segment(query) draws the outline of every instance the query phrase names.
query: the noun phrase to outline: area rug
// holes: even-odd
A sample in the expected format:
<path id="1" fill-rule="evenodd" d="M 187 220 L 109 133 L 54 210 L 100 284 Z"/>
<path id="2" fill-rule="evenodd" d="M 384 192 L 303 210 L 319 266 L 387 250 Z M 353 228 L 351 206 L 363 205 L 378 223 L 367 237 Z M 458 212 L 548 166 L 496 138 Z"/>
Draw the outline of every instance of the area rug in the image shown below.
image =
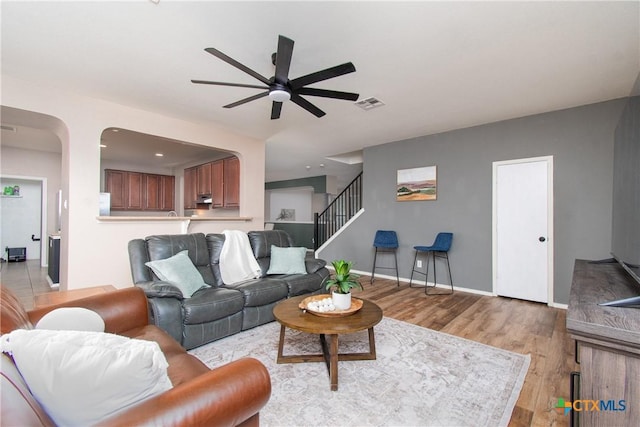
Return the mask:
<path id="1" fill-rule="evenodd" d="M 340 361 L 338 368 L 339 390 L 331 392 L 327 366 L 323 363 L 276 364 L 280 324 L 275 322 L 252 329 L 189 351 L 212 368 L 243 357 L 255 357 L 265 364 L 270 373 L 272 382 L 272 396 L 260 414 L 261 426 L 507 426 L 530 364 L 530 356 L 510 352 L 389 318 L 385 318 L 374 328 L 376 343 L 377 359 L 372 361 Z M 284 354 L 319 353 L 321 349 L 318 336 L 287 329 Z M 340 336 L 338 349 L 342 352 L 368 352 L 367 332 L 363 332 Z"/>

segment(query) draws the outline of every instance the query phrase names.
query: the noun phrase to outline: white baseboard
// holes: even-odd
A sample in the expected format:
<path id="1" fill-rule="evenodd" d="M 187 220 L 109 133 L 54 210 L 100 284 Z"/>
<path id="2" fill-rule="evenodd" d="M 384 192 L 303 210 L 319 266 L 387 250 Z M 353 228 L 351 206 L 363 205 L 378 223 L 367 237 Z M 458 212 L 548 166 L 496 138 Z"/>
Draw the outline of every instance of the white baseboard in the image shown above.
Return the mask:
<path id="1" fill-rule="evenodd" d="M 568 308 L 568 304 L 562 304 L 553 302 L 548 304 L 549 307 L 562 309 L 567 310 Z"/>
<path id="2" fill-rule="evenodd" d="M 52 279 L 48 276 L 46 276 L 46 279 L 50 287 L 50 288 L 55 290 L 59 289 L 59 283 L 53 283 Z"/>

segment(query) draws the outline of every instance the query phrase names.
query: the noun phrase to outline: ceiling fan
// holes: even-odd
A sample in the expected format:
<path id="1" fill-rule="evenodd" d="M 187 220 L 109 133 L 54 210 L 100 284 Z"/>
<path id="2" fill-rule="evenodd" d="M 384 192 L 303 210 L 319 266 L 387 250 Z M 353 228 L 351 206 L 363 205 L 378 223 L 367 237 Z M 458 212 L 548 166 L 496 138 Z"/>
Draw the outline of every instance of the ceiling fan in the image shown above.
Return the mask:
<path id="1" fill-rule="evenodd" d="M 265 91 L 224 106 L 224 108 L 232 108 L 268 96 L 272 101 L 271 119 L 279 119 L 283 102 L 290 100 L 317 117 L 323 117 L 326 113 L 300 95 L 305 95 L 354 101 L 358 99 L 360 94 L 305 87 L 311 84 L 326 80 L 356 71 L 354 65 L 350 62 L 316 72 L 290 80 L 288 75 L 292 57 L 294 41 L 284 36 L 279 35 L 277 52 L 272 55 L 272 62 L 275 66 L 275 75 L 269 79 L 263 76 L 214 48 L 206 48 L 205 51 L 250 75 L 265 84 L 261 86 L 255 85 L 199 80 L 191 80 L 192 83 L 262 89 L 267 89 Z"/>

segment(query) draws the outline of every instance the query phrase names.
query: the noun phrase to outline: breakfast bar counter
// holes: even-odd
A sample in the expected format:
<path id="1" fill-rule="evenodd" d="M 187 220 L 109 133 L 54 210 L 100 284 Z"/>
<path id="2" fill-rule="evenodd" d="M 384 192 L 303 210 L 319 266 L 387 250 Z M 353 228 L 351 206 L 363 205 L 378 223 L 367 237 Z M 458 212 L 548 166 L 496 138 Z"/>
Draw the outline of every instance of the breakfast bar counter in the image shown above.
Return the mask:
<path id="1" fill-rule="evenodd" d="M 254 218 L 250 217 L 220 216 L 213 217 L 201 216 L 189 216 L 185 217 L 175 216 L 98 216 L 97 219 L 100 222 L 132 222 L 165 221 L 169 222 L 190 221 L 232 221 L 245 222 L 250 221 Z"/>

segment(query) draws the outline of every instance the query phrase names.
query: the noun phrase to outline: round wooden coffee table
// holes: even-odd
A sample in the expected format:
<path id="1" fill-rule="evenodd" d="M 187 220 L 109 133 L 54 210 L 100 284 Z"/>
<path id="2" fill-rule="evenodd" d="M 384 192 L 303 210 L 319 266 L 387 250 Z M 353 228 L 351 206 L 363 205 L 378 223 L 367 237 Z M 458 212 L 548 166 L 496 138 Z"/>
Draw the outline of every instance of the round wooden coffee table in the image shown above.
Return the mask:
<path id="1" fill-rule="evenodd" d="M 338 389 L 338 361 L 375 360 L 376 356 L 374 331 L 373 327 L 381 321 L 383 314 L 381 308 L 369 301 L 363 300 L 363 307 L 355 313 L 344 317 L 321 317 L 300 309 L 299 304 L 307 295 L 283 300 L 274 307 L 273 312 L 275 318 L 281 325 L 278 349 L 277 363 L 288 363 L 325 362 L 329 371 L 331 390 L 334 391 Z M 319 334 L 323 352 L 323 354 L 283 355 L 283 351 L 286 327 L 312 334 Z M 369 345 L 369 353 L 338 353 L 338 335 L 357 332 L 368 329 Z"/>

